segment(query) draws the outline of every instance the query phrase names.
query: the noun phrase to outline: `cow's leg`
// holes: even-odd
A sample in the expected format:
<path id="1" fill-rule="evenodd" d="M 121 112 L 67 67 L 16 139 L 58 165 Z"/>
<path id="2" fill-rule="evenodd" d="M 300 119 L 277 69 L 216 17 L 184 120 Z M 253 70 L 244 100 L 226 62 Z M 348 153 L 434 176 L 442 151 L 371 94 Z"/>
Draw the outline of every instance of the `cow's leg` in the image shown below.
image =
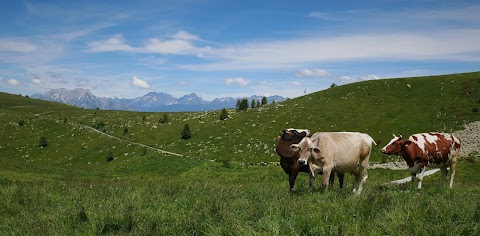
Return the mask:
<path id="1" fill-rule="evenodd" d="M 412 186 L 416 185 L 415 184 L 416 178 L 417 173 L 415 172 L 414 174 L 412 171 L 411 176 Z"/>
<path id="2" fill-rule="evenodd" d="M 314 183 L 315 177 L 310 171 L 309 173 L 309 183 L 310 191 L 313 191 L 314 189 Z"/>
<path id="3" fill-rule="evenodd" d="M 289 179 L 290 191 L 293 191 L 294 185 L 299 172 L 300 172 L 300 171 L 302 167 L 303 166 L 301 166 L 297 164 L 295 164 L 294 167 L 289 175 Z"/>
<path id="4" fill-rule="evenodd" d="M 368 177 L 367 169 L 362 169 L 364 170 L 360 171 L 359 176 L 359 182 L 357 188 L 356 194 L 360 194 L 361 193 L 363 189 L 363 185 L 366 181 Z M 354 192 L 355 194 L 355 191 Z"/>
<path id="5" fill-rule="evenodd" d="M 344 174 L 342 173 L 337 173 L 339 181 L 340 186 L 341 190 L 343 187 L 344 178 Z"/>
<path id="6" fill-rule="evenodd" d="M 419 181 L 418 185 L 418 189 L 421 189 L 422 185 L 422 183 L 425 171 L 426 170 L 425 166 L 420 166 L 420 168 L 418 176 L 418 181 Z"/>
<path id="7" fill-rule="evenodd" d="M 332 169 L 325 169 L 323 170 L 322 181 L 322 188 L 325 189 L 328 187 L 330 176 L 332 173 Z"/>
<path id="8" fill-rule="evenodd" d="M 456 165 L 456 159 L 455 161 L 453 160 L 452 159 L 450 166 L 450 182 L 449 187 L 452 188 L 453 186 L 453 182 L 455 175 L 456 169 L 455 171 Z"/>
<path id="9" fill-rule="evenodd" d="M 329 177 L 329 186 L 332 188 L 334 184 L 335 174 L 336 173 L 332 171 Z"/>

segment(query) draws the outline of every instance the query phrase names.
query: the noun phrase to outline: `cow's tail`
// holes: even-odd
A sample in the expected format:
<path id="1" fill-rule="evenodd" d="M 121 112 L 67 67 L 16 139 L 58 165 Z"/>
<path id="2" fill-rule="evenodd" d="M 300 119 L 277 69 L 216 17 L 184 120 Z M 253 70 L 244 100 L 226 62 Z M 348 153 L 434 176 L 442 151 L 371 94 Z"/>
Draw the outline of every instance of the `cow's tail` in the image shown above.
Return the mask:
<path id="1" fill-rule="evenodd" d="M 377 146 L 377 143 L 375 141 L 370 135 L 366 134 L 366 135 L 368 138 L 369 139 L 366 141 L 370 141 L 372 143 L 376 146 Z"/>

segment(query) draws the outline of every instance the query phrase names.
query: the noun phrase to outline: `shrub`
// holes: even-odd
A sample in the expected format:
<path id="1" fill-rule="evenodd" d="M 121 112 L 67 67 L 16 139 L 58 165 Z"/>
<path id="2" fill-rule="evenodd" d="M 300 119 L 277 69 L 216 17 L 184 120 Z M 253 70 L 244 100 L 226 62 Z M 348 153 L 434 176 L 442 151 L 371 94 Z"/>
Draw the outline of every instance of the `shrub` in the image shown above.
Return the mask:
<path id="1" fill-rule="evenodd" d="M 159 123 L 164 124 L 169 122 L 169 118 L 167 114 L 164 114 L 162 118 L 159 119 Z"/>
<path id="2" fill-rule="evenodd" d="M 108 129 L 106 125 L 103 121 L 100 121 L 93 125 L 93 129 L 94 128 L 100 131 L 104 132 L 108 131 Z"/>
<path id="3" fill-rule="evenodd" d="M 185 124 L 184 128 L 181 134 L 181 138 L 183 139 L 187 139 L 191 138 L 191 136 L 190 129 L 188 124 Z"/>
<path id="4" fill-rule="evenodd" d="M 107 160 L 107 162 L 113 161 L 114 159 L 113 154 L 110 150 L 107 154 L 106 158 Z"/>
<path id="5" fill-rule="evenodd" d="M 25 122 L 24 120 L 20 120 L 18 123 L 18 126 L 22 126 L 26 123 Z"/>
<path id="6" fill-rule="evenodd" d="M 262 99 L 261 103 L 262 107 L 263 105 L 267 105 L 268 103 L 267 98 L 264 96 Z"/>
<path id="7" fill-rule="evenodd" d="M 240 100 L 237 100 L 237 102 L 236 106 L 238 110 L 245 111 L 248 109 L 249 105 L 248 103 L 249 103 L 247 98 L 244 98 Z"/>
<path id="8" fill-rule="evenodd" d="M 220 120 L 224 120 L 228 118 L 228 114 L 225 108 L 224 107 L 220 115 Z"/>
<path id="9" fill-rule="evenodd" d="M 124 128 L 123 135 L 126 135 L 128 133 L 129 129 L 129 128 L 125 126 Z"/>
<path id="10" fill-rule="evenodd" d="M 38 147 L 42 147 L 43 148 L 48 146 L 48 141 L 46 137 L 45 136 L 41 136 L 39 139 L 39 142 Z"/>

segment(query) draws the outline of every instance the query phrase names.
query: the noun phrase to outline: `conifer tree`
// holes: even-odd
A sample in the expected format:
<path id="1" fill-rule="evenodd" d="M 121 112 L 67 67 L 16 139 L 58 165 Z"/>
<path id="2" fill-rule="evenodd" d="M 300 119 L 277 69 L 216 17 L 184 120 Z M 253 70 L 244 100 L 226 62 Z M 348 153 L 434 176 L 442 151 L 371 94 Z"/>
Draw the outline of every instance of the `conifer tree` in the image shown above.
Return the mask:
<path id="1" fill-rule="evenodd" d="M 264 96 L 262 99 L 262 104 L 261 102 L 262 106 L 264 105 L 267 105 L 268 102 L 266 97 Z"/>
<path id="2" fill-rule="evenodd" d="M 220 120 L 224 120 L 228 118 L 228 114 L 226 109 L 224 107 L 220 115 Z"/>
<path id="3" fill-rule="evenodd" d="M 190 129 L 188 124 L 185 124 L 184 128 L 181 134 L 181 138 L 183 139 L 187 139 L 191 138 L 191 136 Z"/>

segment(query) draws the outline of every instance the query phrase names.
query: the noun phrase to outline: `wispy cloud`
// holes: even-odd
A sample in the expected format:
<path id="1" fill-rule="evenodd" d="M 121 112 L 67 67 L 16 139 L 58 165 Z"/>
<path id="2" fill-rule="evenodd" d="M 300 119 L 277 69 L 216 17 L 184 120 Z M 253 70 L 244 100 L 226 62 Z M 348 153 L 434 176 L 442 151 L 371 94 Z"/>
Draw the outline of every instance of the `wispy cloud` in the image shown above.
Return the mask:
<path id="1" fill-rule="evenodd" d="M 25 53 L 29 53 L 35 51 L 38 47 L 34 44 L 25 40 L 21 39 L 3 38 L 5 39 L 0 38 L 0 51 L 14 52 Z"/>
<path id="2" fill-rule="evenodd" d="M 12 86 L 19 86 L 20 84 L 20 82 L 18 80 L 14 79 L 9 79 L 8 81 L 7 79 L 7 84 L 11 85 Z"/>
<path id="3" fill-rule="evenodd" d="M 199 39 L 199 37 L 190 33 L 181 30 L 166 39 L 154 38 L 149 38 L 140 46 L 135 47 L 128 43 L 122 34 L 117 34 L 105 40 L 99 41 L 95 41 L 87 43 L 87 52 L 111 52 L 118 51 L 140 53 L 153 53 L 164 54 L 187 55 L 195 55 L 201 56 L 205 54 L 210 54 L 211 48 L 207 46 L 198 46 L 193 43 Z"/>
<path id="4" fill-rule="evenodd" d="M 467 30 L 455 29 L 457 30 L 441 30 L 432 32 L 416 33 L 404 32 L 377 34 L 361 34 L 326 37 L 315 37 L 246 44 L 240 45 L 233 45 L 212 51 L 211 57 L 217 59 L 217 62 L 192 65 L 183 65 L 182 68 L 187 69 L 205 71 L 242 69 L 265 69 L 292 68 L 307 63 L 344 61 L 393 60 L 411 60 L 415 61 L 430 60 L 480 61 L 480 37 L 480 30 L 473 29 Z"/>
<path id="5" fill-rule="evenodd" d="M 99 52 L 120 51 L 126 51 L 128 52 L 135 51 L 135 49 L 127 44 L 122 34 L 117 34 L 103 41 L 97 41 L 91 42 L 87 44 L 88 48 L 87 51 L 90 52 Z"/>
<path id="6" fill-rule="evenodd" d="M 292 85 L 295 86 L 302 86 L 303 84 L 297 81 L 293 81 L 289 83 Z"/>
<path id="7" fill-rule="evenodd" d="M 231 84 L 242 86 L 242 87 L 247 86 L 250 82 L 246 80 L 242 77 L 236 77 L 234 78 L 229 78 L 225 79 L 225 84 L 228 85 L 233 85 Z"/>
<path id="8" fill-rule="evenodd" d="M 131 84 L 135 86 L 136 87 L 142 88 L 145 89 L 152 89 L 154 88 L 145 81 L 141 79 L 140 79 L 136 76 L 134 76 L 131 82 Z"/>
<path id="9" fill-rule="evenodd" d="M 331 75 L 326 71 L 322 69 L 303 69 L 296 73 L 297 78 L 298 77 L 327 77 Z"/>

